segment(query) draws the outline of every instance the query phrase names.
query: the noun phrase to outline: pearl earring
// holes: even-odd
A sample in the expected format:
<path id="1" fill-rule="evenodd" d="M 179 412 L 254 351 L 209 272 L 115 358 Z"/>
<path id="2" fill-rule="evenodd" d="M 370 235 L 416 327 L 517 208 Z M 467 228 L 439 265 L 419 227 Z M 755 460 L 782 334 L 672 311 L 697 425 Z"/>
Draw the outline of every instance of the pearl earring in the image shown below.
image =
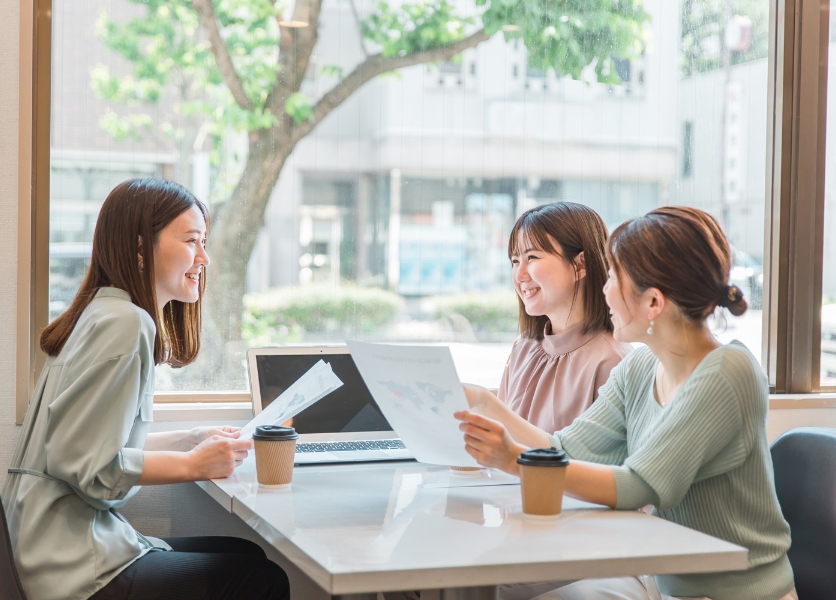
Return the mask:
<path id="1" fill-rule="evenodd" d="M 653 327 L 654 323 L 652 319 L 650 322 L 650 325 L 646 332 L 649 335 L 653 335 L 654 331 Z"/>

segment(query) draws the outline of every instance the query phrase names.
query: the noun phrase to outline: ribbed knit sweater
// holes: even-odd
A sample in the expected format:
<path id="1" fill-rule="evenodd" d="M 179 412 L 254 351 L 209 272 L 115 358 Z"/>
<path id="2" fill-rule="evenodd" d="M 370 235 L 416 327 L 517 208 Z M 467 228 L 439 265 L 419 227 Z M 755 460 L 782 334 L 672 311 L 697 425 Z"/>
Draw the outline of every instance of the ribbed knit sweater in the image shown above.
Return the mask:
<path id="1" fill-rule="evenodd" d="M 594 404 L 570 426 L 552 435 L 552 446 L 564 449 L 570 459 L 613 465 L 617 491 L 617 509 L 635 509 L 652 503 L 656 516 L 747 548 L 749 568 L 744 571 L 690 575 L 667 575 L 655 577 L 660 592 L 677 597 L 706 597 L 716 600 L 777 600 L 793 589 L 793 575 L 786 553 L 790 545 L 790 530 L 781 513 L 774 486 L 773 471 L 766 433 L 768 390 L 767 379 L 753 355 L 737 340 L 714 350 L 701 361 L 665 409 L 655 399 L 654 383 L 658 360 L 646 347 L 633 351 L 612 372 Z"/>

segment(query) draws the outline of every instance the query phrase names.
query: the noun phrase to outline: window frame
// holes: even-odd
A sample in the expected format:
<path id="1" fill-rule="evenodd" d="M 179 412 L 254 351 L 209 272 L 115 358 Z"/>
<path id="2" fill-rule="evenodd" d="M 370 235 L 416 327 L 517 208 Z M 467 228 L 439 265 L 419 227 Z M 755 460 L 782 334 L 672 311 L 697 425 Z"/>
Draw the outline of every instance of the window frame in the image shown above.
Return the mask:
<path id="1" fill-rule="evenodd" d="M 763 335 L 762 362 L 769 378 L 770 391 L 776 394 L 806 395 L 827 392 L 818 398 L 827 404 L 836 387 L 820 387 L 821 317 L 824 220 L 825 137 L 830 0 L 771 0 L 767 118 Z M 20 45 L 18 282 L 17 287 L 17 322 L 16 423 L 21 423 L 45 358 L 38 346 L 39 332 L 48 324 L 49 266 L 49 206 L 52 0 L 21 0 Z M 157 404 L 182 404 L 192 402 L 242 403 L 248 394 L 239 392 L 163 393 L 154 396 Z M 795 286 L 796 281 L 810 281 L 811 285 Z"/>

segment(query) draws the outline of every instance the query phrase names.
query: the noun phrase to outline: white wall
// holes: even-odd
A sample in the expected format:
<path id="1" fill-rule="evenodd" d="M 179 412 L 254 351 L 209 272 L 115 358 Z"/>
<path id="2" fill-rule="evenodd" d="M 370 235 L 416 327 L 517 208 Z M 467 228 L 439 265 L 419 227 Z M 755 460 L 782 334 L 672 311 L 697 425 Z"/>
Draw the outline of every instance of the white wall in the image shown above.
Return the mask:
<path id="1" fill-rule="evenodd" d="M 15 398 L 16 285 L 17 271 L 17 176 L 18 132 L 19 48 L 19 20 L 20 8 L 18 0 L 0 0 L 0 12 L 4 17 L 0 22 L 0 79 L 3 83 L 0 87 L 0 154 L 3 158 L 0 162 L 0 283 L 0 318 L 0 383 L 0 431 L 0 484 L 5 480 L 6 466 L 10 463 L 19 430 L 14 424 Z"/>

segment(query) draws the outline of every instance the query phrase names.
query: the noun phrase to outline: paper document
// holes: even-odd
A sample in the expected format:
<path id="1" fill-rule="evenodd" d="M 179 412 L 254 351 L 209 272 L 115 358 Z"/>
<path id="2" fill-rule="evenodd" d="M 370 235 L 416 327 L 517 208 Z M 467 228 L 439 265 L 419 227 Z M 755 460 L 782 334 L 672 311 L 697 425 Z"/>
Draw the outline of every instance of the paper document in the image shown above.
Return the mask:
<path id="1" fill-rule="evenodd" d="M 299 379 L 274 400 L 261 412 L 242 428 L 240 439 L 251 439 L 257 426 L 266 425 L 280 425 L 290 419 L 328 394 L 342 386 L 343 382 L 334 374 L 330 364 L 320 360 Z"/>
<path id="2" fill-rule="evenodd" d="M 438 346 L 405 346 L 347 342 L 352 358 L 369 390 L 389 423 L 418 461 L 430 464 L 461 466 L 479 466 L 466 451 L 463 434 L 459 429 L 460 422 L 453 417 L 454 412 L 468 409 L 468 404 L 448 347 Z"/>

